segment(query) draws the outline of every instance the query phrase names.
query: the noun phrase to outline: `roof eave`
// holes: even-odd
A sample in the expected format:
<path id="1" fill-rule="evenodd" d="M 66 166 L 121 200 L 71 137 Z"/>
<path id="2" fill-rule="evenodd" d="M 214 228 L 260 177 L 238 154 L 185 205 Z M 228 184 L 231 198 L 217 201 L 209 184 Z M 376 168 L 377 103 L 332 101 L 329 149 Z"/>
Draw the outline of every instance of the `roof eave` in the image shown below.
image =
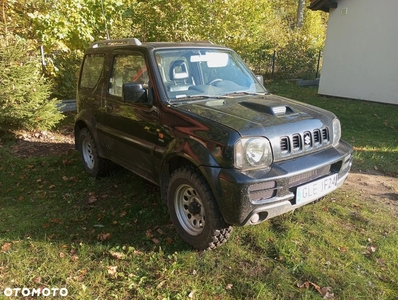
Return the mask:
<path id="1" fill-rule="evenodd" d="M 329 12 L 330 8 L 337 8 L 338 4 L 336 0 L 312 0 L 309 7 L 312 10 L 321 10 L 325 12 Z"/>

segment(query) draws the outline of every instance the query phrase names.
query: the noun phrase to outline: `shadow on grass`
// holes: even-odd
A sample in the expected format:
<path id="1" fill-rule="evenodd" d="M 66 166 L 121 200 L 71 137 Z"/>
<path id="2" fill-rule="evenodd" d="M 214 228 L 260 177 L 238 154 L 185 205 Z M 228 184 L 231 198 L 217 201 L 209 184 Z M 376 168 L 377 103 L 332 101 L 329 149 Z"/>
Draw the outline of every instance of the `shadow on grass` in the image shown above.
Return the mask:
<path id="1" fill-rule="evenodd" d="M 33 157 L 25 158 L 17 157 L 5 148 L 0 148 L 0 155 L 3 159 L 0 168 L 3 179 L 0 184 L 0 200 L 1 204 L 0 213 L 0 234 L 3 240 L 12 242 L 21 240 L 40 241 L 70 245 L 88 244 L 104 246 L 108 248 L 119 247 L 131 247 L 138 251 L 152 251 L 161 248 L 166 253 L 172 253 L 192 249 L 181 241 L 174 229 L 170 221 L 166 205 L 160 200 L 160 191 L 158 187 L 121 168 L 116 169 L 108 177 L 97 179 L 88 177 L 83 170 L 78 153 L 74 151 L 55 156 L 48 152 L 46 157 Z"/>

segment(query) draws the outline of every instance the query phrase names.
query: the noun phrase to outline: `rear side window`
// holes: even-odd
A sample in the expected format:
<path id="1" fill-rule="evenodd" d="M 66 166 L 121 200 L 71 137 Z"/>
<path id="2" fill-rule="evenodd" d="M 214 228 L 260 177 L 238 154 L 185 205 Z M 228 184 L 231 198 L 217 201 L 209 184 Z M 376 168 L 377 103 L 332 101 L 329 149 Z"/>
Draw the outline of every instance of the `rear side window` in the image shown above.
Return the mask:
<path id="1" fill-rule="evenodd" d="M 94 88 L 98 82 L 101 76 L 103 70 L 104 62 L 104 55 L 92 54 L 90 55 L 86 55 L 84 59 L 81 75 L 80 82 L 80 87 L 83 88 Z"/>

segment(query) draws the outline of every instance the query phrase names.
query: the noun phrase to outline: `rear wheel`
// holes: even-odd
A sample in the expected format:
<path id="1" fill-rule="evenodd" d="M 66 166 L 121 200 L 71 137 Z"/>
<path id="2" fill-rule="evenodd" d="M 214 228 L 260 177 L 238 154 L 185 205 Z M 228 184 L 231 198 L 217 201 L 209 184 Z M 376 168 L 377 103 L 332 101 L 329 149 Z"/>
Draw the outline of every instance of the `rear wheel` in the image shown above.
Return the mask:
<path id="1" fill-rule="evenodd" d="M 79 132 L 78 145 L 78 150 L 80 154 L 83 164 L 84 168 L 89 175 L 94 177 L 98 177 L 103 176 L 107 174 L 111 168 L 111 163 L 110 161 L 100 157 L 98 153 L 97 146 L 94 139 L 91 134 L 88 128 L 84 128 Z"/>
<path id="2" fill-rule="evenodd" d="M 233 228 L 225 223 L 222 217 L 210 188 L 203 176 L 198 171 L 191 167 L 183 166 L 172 173 L 170 180 L 167 196 L 168 205 L 171 218 L 177 231 L 183 240 L 198 250 L 207 250 L 215 248 L 226 242 Z"/>

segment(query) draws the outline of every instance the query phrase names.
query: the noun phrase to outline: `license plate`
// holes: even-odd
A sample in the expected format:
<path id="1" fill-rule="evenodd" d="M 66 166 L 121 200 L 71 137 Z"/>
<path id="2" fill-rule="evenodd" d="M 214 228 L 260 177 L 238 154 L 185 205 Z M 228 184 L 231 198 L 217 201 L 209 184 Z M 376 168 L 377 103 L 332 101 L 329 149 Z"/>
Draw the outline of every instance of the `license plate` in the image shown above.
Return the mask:
<path id="1" fill-rule="evenodd" d="M 338 173 L 333 175 L 329 176 L 315 181 L 304 185 L 297 188 L 296 197 L 296 204 L 299 204 L 312 201 L 324 196 L 337 188 Z"/>

